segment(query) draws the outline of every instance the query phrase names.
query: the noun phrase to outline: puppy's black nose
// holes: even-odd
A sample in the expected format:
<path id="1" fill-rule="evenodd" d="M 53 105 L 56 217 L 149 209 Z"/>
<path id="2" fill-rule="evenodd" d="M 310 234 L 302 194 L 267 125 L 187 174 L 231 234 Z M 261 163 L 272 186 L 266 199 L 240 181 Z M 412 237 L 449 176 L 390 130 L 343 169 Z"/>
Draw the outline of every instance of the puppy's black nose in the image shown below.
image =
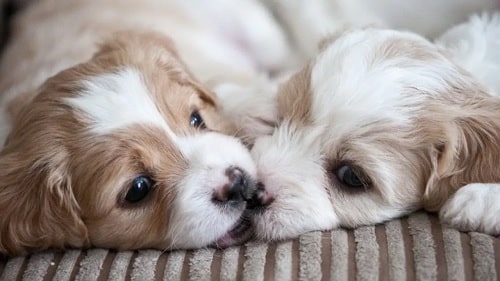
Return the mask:
<path id="1" fill-rule="evenodd" d="M 250 199 L 247 199 L 247 209 L 255 209 L 257 208 L 266 206 L 270 204 L 274 201 L 274 197 L 269 194 L 265 189 L 264 185 L 260 182 L 256 184 L 256 187 Z"/>
<path id="2" fill-rule="evenodd" d="M 236 167 L 232 167 L 227 169 L 225 173 L 228 179 L 228 183 L 223 186 L 214 192 L 214 200 L 224 203 L 237 203 L 245 201 L 251 199 L 255 190 L 255 186 L 254 181 L 241 169 Z"/>
<path id="3" fill-rule="evenodd" d="M 248 188 L 249 182 L 246 175 L 238 168 L 231 168 L 227 173 L 229 180 L 229 187 L 227 193 L 227 201 L 239 202 L 245 200 L 246 194 Z"/>

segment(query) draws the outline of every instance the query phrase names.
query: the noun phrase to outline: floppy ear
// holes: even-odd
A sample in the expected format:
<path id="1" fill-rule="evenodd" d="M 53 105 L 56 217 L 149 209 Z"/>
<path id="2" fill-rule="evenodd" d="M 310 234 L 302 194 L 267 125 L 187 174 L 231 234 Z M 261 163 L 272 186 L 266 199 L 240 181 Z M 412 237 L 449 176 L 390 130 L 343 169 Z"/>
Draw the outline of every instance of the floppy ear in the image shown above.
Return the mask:
<path id="1" fill-rule="evenodd" d="M 88 245 L 87 230 L 81 218 L 78 205 L 73 193 L 69 171 L 68 158 L 68 153 L 60 140 L 67 137 L 64 132 L 58 126 L 67 126 L 70 121 L 62 118 L 55 124 L 49 115 L 61 115 L 61 109 L 54 106 L 55 101 L 40 93 L 32 102 L 24 107 L 14 120 L 14 124 L 0 155 L 0 253 L 10 255 L 24 254 L 34 250 L 41 250 L 49 248 L 80 247 Z"/>
<path id="2" fill-rule="evenodd" d="M 9 255 L 25 254 L 33 250 L 41 250 L 49 248 L 62 248 L 67 246 L 80 247 L 87 245 L 87 230 L 79 215 L 78 205 L 73 195 L 70 184 L 70 180 L 63 161 L 64 157 L 61 152 L 55 151 L 45 159 L 41 157 L 37 158 L 29 155 L 30 151 L 16 151 L 10 152 L 8 146 L 0 155 L 0 216 L 0 252 Z"/>
<path id="3" fill-rule="evenodd" d="M 470 183 L 500 183 L 500 99 L 486 95 L 479 95 L 468 100 L 463 105 L 443 108 L 441 112 L 448 116 L 447 121 L 441 123 L 439 137 L 436 137 L 437 141 L 431 152 L 432 171 L 426 186 L 423 201 L 425 208 L 430 211 L 438 211 L 448 198 L 460 188 Z"/>

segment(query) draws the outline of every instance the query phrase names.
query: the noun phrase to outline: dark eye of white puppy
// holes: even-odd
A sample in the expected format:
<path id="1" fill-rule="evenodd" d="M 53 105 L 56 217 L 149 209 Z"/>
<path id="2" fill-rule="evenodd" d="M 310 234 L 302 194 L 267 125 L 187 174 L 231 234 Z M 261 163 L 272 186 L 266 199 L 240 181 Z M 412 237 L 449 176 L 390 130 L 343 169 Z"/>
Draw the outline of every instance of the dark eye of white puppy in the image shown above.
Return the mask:
<path id="1" fill-rule="evenodd" d="M 139 176 L 133 180 L 129 189 L 125 197 L 125 201 L 129 203 L 136 203 L 144 199 L 148 194 L 151 190 L 154 184 L 154 181 L 150 178 L 146 176 Z"/>
<path id="2" fill-rule="evenodd" d="M 368 186 L 368 182 L 367 184 L 366 180 L 358 170 L 353 167 L 349 165 L 341 165 L 336 171 L 336 175 L 338 180 L 344 185 L 349 188 L 353 190 L 362 189 L 366 189 Z"/>
<path id="3" fill-rule="evenodd" d="M 196 128 L 205 129 L 206 127 L 205 123 L 198 111 L 195 111 L 191 114 L 190 119 L 190 125 Z"/>

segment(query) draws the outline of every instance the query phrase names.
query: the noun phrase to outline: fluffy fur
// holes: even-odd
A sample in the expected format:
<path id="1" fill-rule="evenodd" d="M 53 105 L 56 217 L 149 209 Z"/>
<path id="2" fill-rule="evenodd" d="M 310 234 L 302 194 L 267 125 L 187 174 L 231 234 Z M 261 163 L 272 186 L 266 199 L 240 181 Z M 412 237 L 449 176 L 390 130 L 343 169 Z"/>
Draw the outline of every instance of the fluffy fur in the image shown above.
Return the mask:
<path id="1" fill-rule="evenodd" d="M 483 61 L 500 66 L 498 59 L 500 25 L 496 14 L 492 17 L 473 18 L 455 34 L 455 41 L 448 34 L 437 45 L 414 33 L 375 28 L 369 28 L 347 31 L 325 42 L 319 55 L 280 88 L 277 99 L 280 122 L 272 135 L 258 138 L 252 150 L 253 157 L 257 164 L 259 177 L 265 184 L 271 204 L 259 210 L 254 220 L 258 237 L 265 239 L 280 239 L 294 236 L 307 231 L 373 224 L 401 216 L 420 208 L 440 212 L 444 221 L 463 230 L 478 230 L 498 235 L 498 197 L 500 177 L 498 170 L 500 155 L 500 100 L 492 89 L 499 83 L 488 74 L 479 79 L 459 65 L 462 47 L 451 48 L 453 42 L 468 42 L 470 47 L 483 46 L 483 50 L 465 53 L 480 54 L 472 65 L 479 66 Z M 472 72 L 481 67 L 469 67 Z"/>
<path id="2" fill-rule="evenodd" d="M 286 63 L 287 49 L 284 38 L 268 13 L 252 1 L 243 1 L 248 12 L 247 17 L 227 16 L 235 30 L 228 31 L 204 24 L 219 16 L 214 12 L 207 12 L 201 21 L 183 1 L 78 0 L 74 1 L 43 0 L 33 3 L 15 19 L 9 44 L 5 51 L 0 68 L 1 125 L 0 141 L 5 142 L 0 155 L 0 253 L 14 255 L 50 248 L 98 246 L 121 249 L 152 248 L 164 249 L 200 247 L 215 243 L 221 246 L 228 246 L 248 238 L 248 225 L 243 216 L 246 203 L 242 200 L 250 198 L 255 187 L 256 168 L 246 147 L 234 135 L 248 137 L 248 133 L 270 130 L 264 112 L 249 121 L 251 131 L 236 127 L 206 84 L 226 95 L 235 89 L 244 88 L 253 96 L 266 93 L 269 73 Z M 245 27 L 257 19 L 263 24 L 261 35 L 245 32 Z M 138 201 L 129 195 L 138 180 L 138 189 L 147 188 L 148 194 Z M 226 3 L 225 15 L 231 15 L 236 7 Z M 264 42 L 267 47 L 263 56 L 258 49 Z M 231 193 L 233 185 L 238 188 L 237 194 Z"/>

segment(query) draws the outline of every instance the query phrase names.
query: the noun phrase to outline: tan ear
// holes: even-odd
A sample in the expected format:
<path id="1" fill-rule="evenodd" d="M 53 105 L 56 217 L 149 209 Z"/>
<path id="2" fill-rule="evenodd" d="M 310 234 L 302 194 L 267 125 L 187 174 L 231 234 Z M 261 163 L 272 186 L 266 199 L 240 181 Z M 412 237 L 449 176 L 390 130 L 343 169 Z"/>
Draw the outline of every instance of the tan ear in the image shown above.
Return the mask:
<path id="1" fill-rule="evenodd" d="M 78 206 L 72 192 L 68 175 L 66 169 L 62 163 L 63 155 L 55 151 L 48 159 L 40 158 L 35 158 L 22 151 L 8 152 L 8 147 L 0 154 L 0 207 L 1 211 L 0 218 L 0 252 L 7 255 L 18 255 L 27 253 L 34 250 L 41 250 L 50 248 L 79 247 L 87 245 L 87 230 L 79 215 Z"/>
<path id="2" fill-rule="evenodd" d="M 449 122 L 445 122 L 441 128 L 440 136 L 431 152 L 431 160 L 433 168 L 424 193 L 424 206 L 427 210 L 434 211 L 439 210 L 448 198 L 460 188 L 470 183 L 500 183 L 500 102 L 498 98 L 480 95 L 469 103 L 459 107 L 447 108 L 450 118 Z"/>
<path id="3" fill-rule="evenodd" d="M 10 255 L 17 255 L 48 248 L 79 247 L 88 245 L 87 230 L 80 215 L 78 204 L 74 196 L 69 175 L 68 154 L 64 146 L 60 145 L 60 140 L 67 137 L 58 126 L 63 126 L 70 121 L 60 118 L 56 125 L 52 120 L 49 115 L 61 115 L 60 109 L 52 105 L 56 102 L 45 95 L 40 94 L 37 98 L 23 109 L 15 120 L 8 139 L 0 153 L 0 253 Z"/>

